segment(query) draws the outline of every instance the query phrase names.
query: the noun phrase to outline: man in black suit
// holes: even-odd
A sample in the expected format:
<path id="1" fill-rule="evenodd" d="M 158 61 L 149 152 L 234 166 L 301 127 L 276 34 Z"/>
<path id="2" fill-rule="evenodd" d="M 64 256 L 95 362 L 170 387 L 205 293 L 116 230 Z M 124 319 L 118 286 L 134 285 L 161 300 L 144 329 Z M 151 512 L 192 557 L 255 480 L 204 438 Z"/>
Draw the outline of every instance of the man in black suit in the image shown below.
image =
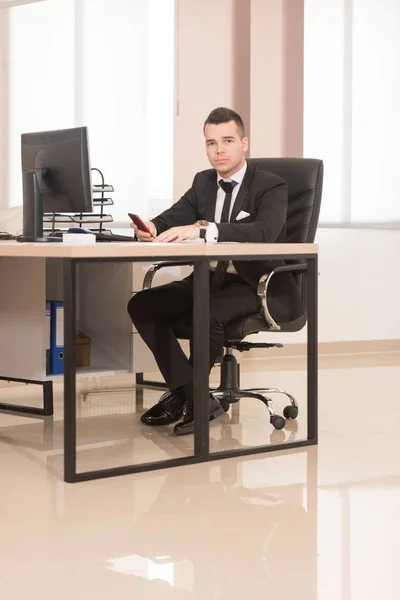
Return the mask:
<path id="1" fill-rule="evenodd" d="M 285 238 L 288 196 L 287 183 L 277 176 L 247 164 L 245 157 L 248 145 L 241 116 L 228 108 L 217 108 L 211 112 L 203 125 L 207 155 L 213 168 L 196 174 L 191 187 L 178 202 L 146 224 L 155 238 L 133 226 L 140 241 L 176 242 L 204 238 L 207 243 L 228 242 L 284 242 Z M 173 430 L 178 435 L 194 432 L 192 360 L 187 358 L 173 332 L 173 322 L 190 318 L 193 298 L 193 277 L 189 276 L 185 279 L 143 291 L 133 296 L 128 305 L 128 312 L 140 335 L 152 351 L 169 390 L 160 401 L 142 416 L 141 421 L 147 425 L 167 425 L 183 419 Z M 260 309 L 260 300 L 257 294 L 257 285 L 261 276 L 271 270 L 271 262 L 220 262 L 210 265 L 210 370 L 223 351 L 224 327 L 230 322 L 245 315 L 257 313 Z M 278 282 L 271 280 L 271 311 L 274 317 L 282 321 L 289 320 L 299 309 L 294 282 L 290 274 L 284 274 Z M 225 412 L 219 402 L 210 396 L 210 421 Z"/>

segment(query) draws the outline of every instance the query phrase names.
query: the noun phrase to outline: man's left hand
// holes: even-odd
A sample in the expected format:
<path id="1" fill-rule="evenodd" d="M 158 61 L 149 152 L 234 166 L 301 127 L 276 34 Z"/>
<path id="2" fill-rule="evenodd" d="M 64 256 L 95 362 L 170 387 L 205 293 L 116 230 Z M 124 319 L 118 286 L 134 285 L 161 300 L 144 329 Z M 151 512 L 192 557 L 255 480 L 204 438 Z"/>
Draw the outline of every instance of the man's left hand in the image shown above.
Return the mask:
<path id="1" fill-rule="evenodd" d="M 198 238 L 200 233 L 200 227 L 196 224 L 178 227 L 174 227 L 162 233 L 156 237 L 155 242 L 180 242 L 184 240 L 194 240 Z"/>

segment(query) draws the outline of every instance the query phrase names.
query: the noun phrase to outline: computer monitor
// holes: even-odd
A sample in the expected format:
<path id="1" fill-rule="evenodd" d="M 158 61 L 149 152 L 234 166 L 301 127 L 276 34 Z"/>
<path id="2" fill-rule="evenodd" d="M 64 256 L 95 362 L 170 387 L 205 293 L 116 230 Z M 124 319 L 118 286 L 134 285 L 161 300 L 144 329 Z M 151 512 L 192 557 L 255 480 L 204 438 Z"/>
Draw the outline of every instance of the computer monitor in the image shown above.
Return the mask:
<path id="1" fill-rule="evenodd" d="M 43 237 L 43 213 L 56 213 L 93 212 L 93 205 L 87 127 L 78 127 L 69 129 L 21 134 L 22 179 L 23 183 L 23 235 L 19 237 L 19 241 L 61 241 L 57 238 Z"/>

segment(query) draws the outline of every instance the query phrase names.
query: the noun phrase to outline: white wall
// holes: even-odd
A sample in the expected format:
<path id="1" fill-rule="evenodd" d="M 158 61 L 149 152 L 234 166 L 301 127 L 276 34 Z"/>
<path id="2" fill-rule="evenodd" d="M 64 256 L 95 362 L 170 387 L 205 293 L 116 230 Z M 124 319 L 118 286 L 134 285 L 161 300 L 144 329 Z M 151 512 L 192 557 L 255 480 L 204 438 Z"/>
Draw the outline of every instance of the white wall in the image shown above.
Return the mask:
<path id="1" fill-rule="evenodd" d="M 251 79 L 250 94 L 250 156 L 301 156 L 303 149 L 303 0 L 251 0 L 251 35 L 250 68 Z"/>
<path id="2" fill-rule="evenodd" d="M 302 120 L 303 108 L 302 64 L 303 60 L 303 0 L 177 0 L 176 109 L 174 128 L 174 196 L 176 200 L 189 187 L 196 172 L 209 167 L 202 134 L 202 126 L 210 111 L 217 106 L 227 106 L 241 113 L 250 138 L 250 156 L 300 156 L 302 152 L 303 130 Z"/>
<path id="3" fill-rule="evenodd" d="M 400 231 L 365 230 L 320 229 L 316 240 L 320 245 L 320 303 L 319 307 L 320 341 L 336 341 L 386 339 L 400 339 L 400 320 L 398 316 L 400 301 L 400 280 L 398 276 L 398 258 L 400 254 Z"/>
<path id="4" fill-rule="evenodd" d="M 400 319 L 398 315 L 400 303 L 400 279 L 398 275 L 398 258 L 400 254 L 400 231 L 335 229 L 320 229 L 317 233 L 316 241 L 320 246 L 319 263 L 319 342 L 359 341 L 391 339 L 400 339 Z M 269 341 L 273 338 L 283 343 L 304 343 L 306 339 L 306 329 L 294 334 L 260 334 L 259 338 Z"/>
<path id="5" fill-rule="evenodd" d="M 176 102 L 174 137 L 174 196 L 177 200 L 190 186 L 196 172 L 210 167 L 206 154 L 202 130 L 204 121 L 210 112 L 217 106 L 228 106 L 234 109 L 233 26 L 234 7 L 233 0 L 205 0 L 197 1 L 177 0 L 177 47 Z"/>

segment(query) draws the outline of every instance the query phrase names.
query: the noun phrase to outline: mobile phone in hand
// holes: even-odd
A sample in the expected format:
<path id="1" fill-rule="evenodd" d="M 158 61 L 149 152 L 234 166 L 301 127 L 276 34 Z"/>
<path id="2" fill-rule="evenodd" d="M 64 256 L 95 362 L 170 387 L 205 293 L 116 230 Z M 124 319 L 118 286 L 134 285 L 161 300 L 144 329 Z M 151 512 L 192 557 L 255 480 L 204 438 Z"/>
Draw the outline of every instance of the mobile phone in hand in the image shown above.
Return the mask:
<path id="1" fill-rule="evenodd" d="M 155 237 L 139 216 L 135 214 L 129 213 L 128 214 L 128 215 L 138 228 L 138 229 L 142 231 L 150 234 L 153 239 Z"/>

